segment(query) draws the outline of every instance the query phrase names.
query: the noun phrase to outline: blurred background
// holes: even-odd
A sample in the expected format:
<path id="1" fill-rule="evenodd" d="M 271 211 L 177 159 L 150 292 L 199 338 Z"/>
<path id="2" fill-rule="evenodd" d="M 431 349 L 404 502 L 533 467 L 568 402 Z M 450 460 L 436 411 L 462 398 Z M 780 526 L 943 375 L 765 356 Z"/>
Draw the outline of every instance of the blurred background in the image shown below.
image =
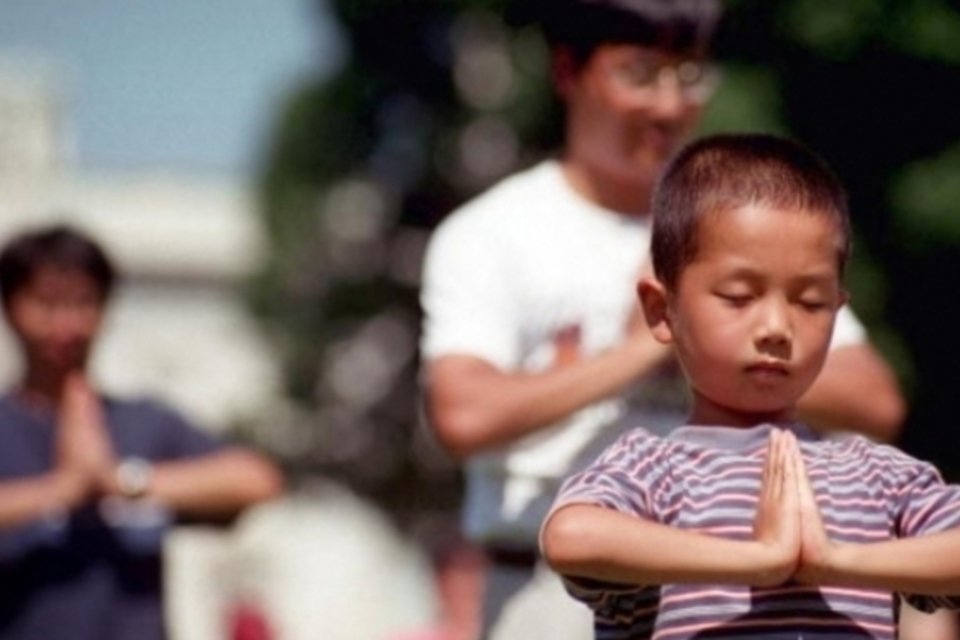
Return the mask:
<path id="1" fill-rule="evenodd" d="M 436 619 L 442 595 L 431 560 L 455 547 L 460 474 L 421 425 L 418 398 L 418 280 L 422 253 L 431 229 L 455 206 L 505 175 L 549 153 L 559 140 L 560 111 L 548 84 L 546 51 L 523 3 L 506 0 L 209 0 L 198 2 L 6 0 L 0 8 L 0 237 L 45 220 L 69 221 L 90 231 L 112 252 L 126 277 L 96 361 L 96 374 L 112 390 L 160 395 L 209 428 L 263 448 L 283 463 L 293 487 L 289 500 L 243 519 L 232 532 L 178 532 L 171 550 L 171 614 L 179 638 L 229 638 L 226 612 L 253 599 L 267 612 L 275 637 L 298 638 L 310 624 L 350 617 L 338 602 L 366 601 L 370 626 L 330 633 L 325 638 L 380 638 Z M 899 374 L 912 407 L 900 446 L 939 465 L 951 481 L 960 480 L 960 431 L 952 426 L 960 308 L 953 291 L 960 252 L 960 5 L 946 0 L 732 0 L 716 47 L 724 76 L 702 131 L 770 131 L 795 136 L 829 160 L 851 192 L 857 246 L 849 282 L 853 306 Z M 7 337 L 0 341 L 0 376 L 11 376 L 19 364 Z"/>

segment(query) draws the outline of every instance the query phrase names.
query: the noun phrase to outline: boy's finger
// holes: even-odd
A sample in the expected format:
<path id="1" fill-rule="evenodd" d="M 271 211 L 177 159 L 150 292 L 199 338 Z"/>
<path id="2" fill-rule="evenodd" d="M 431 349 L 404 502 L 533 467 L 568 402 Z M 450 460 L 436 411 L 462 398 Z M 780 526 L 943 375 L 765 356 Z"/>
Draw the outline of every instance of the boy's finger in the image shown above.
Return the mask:
<path id="1" fill-rule="evenodd" d="M 787 432 L 785 437 L 786 441 L 786 448 L 784 470 L 785 477 L 784 479 L 786 486 L 790 492 L 795 494 L 796 490 L 797 466 L 797 442 L 795 437 L 791 432 Z"/>
<path id="2" fill-rule="evenodd" d="M 802 452 L 798 445 L 797 462 L 796 466 L 797 470 L 797 484 L 801 501 L 803 505 L 816 509 L 818 509 L 813 488 L 808 475 L 805 463 L 802 456 Z"/>
<path id="3" fill-rule="evenodd" d="M 783 473 L 783 437 L 782 432 L 778 429 L 771 430 L 771 441 L 773 449 L 771 460 L 771 488 L 773 497 L 778 500 L 782 496 Z"/>
<path id="4" fill-rule="evenodd" d="M 768 493 L 770 489 L 770 480 L 773 457 L 774 457 L 774 439 L 772 431 L 767 443 L 761 475 L 761 498 Z"/>

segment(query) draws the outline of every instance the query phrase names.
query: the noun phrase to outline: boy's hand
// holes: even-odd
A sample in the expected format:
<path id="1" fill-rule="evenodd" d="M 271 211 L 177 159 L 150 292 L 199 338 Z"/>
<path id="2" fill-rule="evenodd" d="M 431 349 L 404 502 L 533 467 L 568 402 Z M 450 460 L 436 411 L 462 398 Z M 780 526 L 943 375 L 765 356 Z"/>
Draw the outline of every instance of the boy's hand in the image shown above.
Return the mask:
<path id="1" fill-rule="evenodd" d="M 799 582 L 812 585 L 821 584 L 831 563 L 831 554 L 835 547 L 828 538 L 812 486 L 809 480 L 802 456 L 798 447 L 794 457 L 794 463 L 797 470 L 796 474 L 801 524 L 801 539 L 800 562 L 795 578 Z"/>
<path id="2" fill-rule="evenodd" d="M 792 433 L 773 428 L 770 434 L 754 525 L 754 538 L 761 547 L 762 555 L 758 586 L 772 586 L 782 584 L 794 573 L 800 556 L 801 544 L 801 524 L 799 498 L 797 490 L 797 470 L 795 462 L 796 440 Z"/>

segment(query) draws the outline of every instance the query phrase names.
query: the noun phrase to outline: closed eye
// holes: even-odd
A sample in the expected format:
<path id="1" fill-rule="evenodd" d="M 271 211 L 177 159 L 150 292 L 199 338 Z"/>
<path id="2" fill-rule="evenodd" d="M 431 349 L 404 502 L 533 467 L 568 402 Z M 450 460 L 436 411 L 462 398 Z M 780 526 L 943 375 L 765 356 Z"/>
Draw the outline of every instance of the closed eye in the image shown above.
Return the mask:
<path id="1" fill-rule="evenodd" d="M 753 295 L 743 294 L 716 293 L 715 295 L 728 305 L 734 307 L 743 307 L 747 305 L 752 301 Z"/>
<path id="2" fill-rule="evenodd" d="M 819 311 L 827 309 L 828 306 L 826 302 L 817 300 L 800 300 L 799 303 L 801 307 L 808 311 L 812 312 Z"/>

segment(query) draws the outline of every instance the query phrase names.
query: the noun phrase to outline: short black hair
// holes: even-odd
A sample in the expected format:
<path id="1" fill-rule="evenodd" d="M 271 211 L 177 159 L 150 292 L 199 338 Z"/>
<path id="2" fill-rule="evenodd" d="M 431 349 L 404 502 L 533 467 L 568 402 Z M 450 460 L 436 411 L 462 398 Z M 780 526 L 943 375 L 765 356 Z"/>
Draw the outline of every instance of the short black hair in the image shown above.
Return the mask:
<path id="1" fill-rule="evenodd" d="M 652 205 L 653 226 L 651 250 L 655 275 L 669 289 L 675 289 L 684 268 L 697 257 L 699 224 L 705 217 L 756 204 L 827 217 L 836 224 L 838 237 L 837 256 L 838 272 L 842 277 L 851 249 L 851 232 L 846 191 L 826 162 L 807 147 L 795 141 L 767 134 L 722 134 L 703 138 L 686 145 L 668 165 L 655 190 Z"/>
<path id="2" fill-rule="evenodd" d="M 708 51 L 722 13 L 719 0 L 531 0 L 538 8 L 533 10 L 551 48 L 566 47 L 580 65 L 585 63 L 599 46 L 605 44 L 633 44 L 680 53 L 694 53 L 705 55 Z"/>
<path id="3" fill-rule="evenodd" d="M 27 285 L 40 269 L 48 267 L 79 271 L 90 277 L 96 284 L 104 302 L 108 299 L 116 279 L 115 268 L 102 248 L 89 237 L 77 230 L 65 225 L 53 225 L 23 232 L 11 239 L 0 251 L 0 299 L 6 309 L 14 296 Z"/>

